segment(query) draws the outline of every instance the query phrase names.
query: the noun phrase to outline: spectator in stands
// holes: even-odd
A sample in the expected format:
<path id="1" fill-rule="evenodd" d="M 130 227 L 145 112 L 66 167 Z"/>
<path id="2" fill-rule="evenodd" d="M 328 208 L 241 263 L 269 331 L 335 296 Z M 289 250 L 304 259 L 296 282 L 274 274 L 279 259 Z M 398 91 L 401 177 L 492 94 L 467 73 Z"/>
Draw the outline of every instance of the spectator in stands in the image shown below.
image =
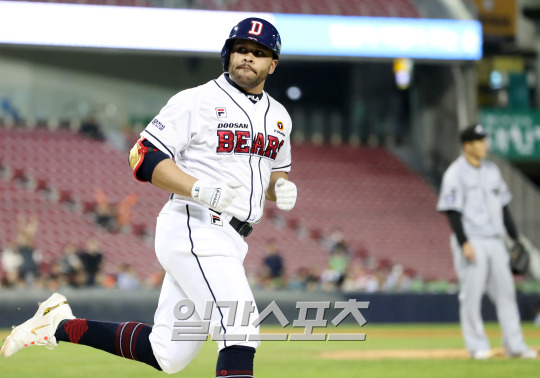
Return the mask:
<path id="1" fill-rule="evenodd" d="M 305 278 L 305 283 L 306 283 L 305 287 L 306 291 L 311 292 L 315 291 L 319 289 L 319 284 L 321 276 L 321 271 L 320 267 L 316 266 L 312 266 L 309 270 L 306 277 Z"/>
<path id="2" fill-rule="evenodd" d="M 78 254 L 83 265 L 85 271 L 87 275 L 87 280 L 86 282 L 87 286 L 96 286 L 96 279 L 97 275 L 101 272 L 102 268 L 103 257 L 103 253 L 100 246 L 99 240 L 95 237 L 88 237 L 85 248 L 79 251 Z"/>
<path id="3" fill-rule="evenodd" d="M 102 141 L 106 139 L 102 131 L 100 126 L 97 121 L 96 115 L 89 115 L 85 121 L 83 121 L 78 132 L 82 135 L 98 141 Z"/>
<path id="4" fill-rule="evenodd" d="M 328 292 L 331 291 L 335 291 L 338 287 L 338 282 L 340 278 L 339 273 L 332 269 L 329 264 L 328 264 L 322 272 L 320 276 L 320 281 L 321 289 Z"/>
<path id="5" fill-rule="evenodd" d="M 390 272 L 386 278 L 386 280 L 383 285 L 383 291 L 390 292 L 398 292 L 409 291 L 411 284 L 411 279 L 406 275 L 402 266 L 398 264 L 395 264 L 390 271 Z"/>
<path id="6" fill-rule="evenodd" d="M 283 280 L 284 266 L 283 259 L 280 252 L 275 240 L 271 240 L 266 247 L 266 256 L 264 257 L 263 264 L 262 282 L 265 288 L 271 289 L 282 288 L 284 284 Z"/>
<path id="7" fill-rule="evenodd" d="M 342 242 L 344 243 L 344 237 L 343 233 L 339 227 L 333 227 L 328 234 L 324 236 L 322 242 L 325 247 L 330 251 L 333 251 L 334 249 L 337 245 L 338 244 Z"/>
<path id="8" fill-rule="evenodd" d="M 165 270 L 163 269 L 159 269 L 158 271 L 154 271 L 148 278 L 145 283 L 147 288 L 152 289 L 157 289 L 161 287 L 165 276 Z"/>
<path id="9" fill-rule="evenodd" d="M 349 252 L 348 247 L 343 240 L 335 245 L 333 250 L 330 256 L 328 261 L 330 269 L 336 273 L 338 277 L 336 281 L 336 288 L 340 288 L 345 278 L 347 268 L 349 261 Z"/>
<path id="10" fill-rule="evenodd" d="M 62 272 L 61 264 L 56 260 L 51 263 L 49 271 L 49 275 L 47 285 L 48 290 L 53 291 L 57 291 L 68 286 L 67 276 Z"/>
<path id="11" fill-rule="evenodd" d="M 80 275 L 85 275 L 84 268 L 81 259 L 77 253 L 76 246 L 72 243 L 67 243 L 64 248 L 62 255 L 58 261 L 61 274 L 65 277 L 65 281 L 71 286 L 76 287 L 80 285 L 81 281 Z"/>
<path id="12" fill-rule="evenodd" d="M 316 267 L 309 268 L 307 267 L 300 267 L 291 278 L 289 282 L 289 288 L 295 290 L 304 290 L 310 292 L 317 290 L 319 282 L 320 275 L 319 275 Z"/>
<path id="13" fill-rule="evenodd" d="M 2 268 L 5 275 L 5 286 L 12 287 L 19 286 L 20 282 L 19 270 L 22 264 L 22 257 L 19 252 L 17 246 L 16 242 L 9 242 L 3 249 L 1 259 Z"/>
<path id="14" fill-rule="evenodd" d="M 24 280 L 27 287 L 32 287 L 36 279 L 39 275 L 39 264 L 41 261 L 41 257 L 35 246 L 35 238 L 37 231 L 39 222 L 38 218 L 35 214 L 27 220 L 24 214 L 19 214 L 17 220 L 17 248 L 22 260 L 19 270 L 19 274 Z"/>
<path id="15" fill-rule="evenodd" d="M 288 288 L 291 290 L 305 290 L 305 278 L 307 274 L 308 269 L 304 267 L 301 267 L 297 269 L 297 270 L 290 278 L 288 284 Z"/>
<path id="16" fill-rule="evenodd" d="M 95 222 L 102 227 L 108 230 L 108 231 L 112 231 L 116 229 L 116 224 L 115 220 L 116 216 L 114 208 L 109 202 L 108 198 L 103 189 L 99 188 L 94 188 L 94 196 L 96 201 L 95 214 Z"/>
<path id="17" fill-rule="evenodd" d="M 117 231 L 121 231 L 125 230 L 129 227 L 131 219 L 131 208 L 135 205 L 138 200 L 138 196 L 135 194 L 130 194 L 123 199 L 116 207 L 116 221 L 115 228 Z"/>
<path id="18" fill-rule="evenodd" d="M 374 293 L 380 291 L 382 285 L 384 274 L 380 273 L 382 272 L 369 270 L 365 272 L 368 276 L 365 283 L 364 292 L 369 293 Z"/>
<path id="19" fill-rule="evenodd" d="M 425 283 L 423 277 L 419 274 L 418 274 L 413 271 L 412 273 L 408 274 L 408 275 L 410 279 L 409 288 L 409 292 L 419 293 L 425 291 Z M 455 293 L 457 290 L 455 282 L 452 286 L 454 286 L 454 290 L 451 292 Z"/>
<path id="20" fill-rule="evenodd" d="M 365 290 L 369 282 L 372 278 L 372 275 L 368 274 L 363 265 L 361 259 L 356 258 L 351 260 L 351 262 L 347 268 L 347 273 L 345 277 L 344 281 L 342 285 L 342 290 L 346 292 L 361 292 Z"/>
<path id="21" fill-rule="evenodd" d="M 332 291 L 340 289 L 344 281 L 349 260 L 349 254 L 348 247 L 344 241 L 340 230 L 338 230 L 332 234 L 338 235 L 338 238 L 334 238 L 333 243 L 328 245 L 331 249 L 331 253 L 329 257 L 327 266 L 321 275 L 321 288 L 325 291 Z"/>
<path id="22" fill-rule="evenodd" d="M 114 205 L 110 203 L 105 192 L 100 188 L 94 188 L 94 196 L 96 201 L 95 214 L 95 220 L 97 224 L 111 232 L 126 231 L 129 227 L 131 223 L 131 208 L 135 205 L 138 200 L 138 194 L 129 194 L 121 201 L 118 204 Z"/>
<path id="23" fill-rule="evenodd" d="M 134 290 L 139 288 L 141 283 L 139 278 L 134 268 L 129 264 L 120 264 L 118 270 L 116 277 L 116 284 L 118 289 L 125 290 Z"/>
<path id="24" fill-rule="evenodd" d="M 117 284 L 116 280 L 116 276 L 115 274 L 107 273 L 109 274 L 104 274 L 101 282 L 101 286 L 106 289 L 111 289 L 116 288 Z"/>

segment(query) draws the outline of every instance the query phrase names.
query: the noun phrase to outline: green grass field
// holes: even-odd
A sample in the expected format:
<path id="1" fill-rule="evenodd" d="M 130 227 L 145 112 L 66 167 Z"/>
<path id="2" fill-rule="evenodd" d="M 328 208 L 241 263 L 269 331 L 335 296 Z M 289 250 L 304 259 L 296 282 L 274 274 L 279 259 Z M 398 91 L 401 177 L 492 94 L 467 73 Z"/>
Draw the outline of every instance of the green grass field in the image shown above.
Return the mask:
<path id="1" fill-rule="evenodd" d="M 281 342 L 271 341 L 263 342 L 257 352 L 255 362 L 255 374 L 258 378 L 275 377 L 305 378 L 322 377 L 402 377 L 406 378 L 439 377 L 491 377 L 518 378 L 540 376 L 540 359 L 535 361 L 511 359 L 501 356 L 488 361 L 475 361 L 462 357 L 432 358 L 427 353 L 448 350 L 463 354 L 463 343 L 458 324 L 434 325 L 374 325 L 368 324 L 361 328 L 338 328 L 333 332 L 366 333 L 366 341 L 291 341 Z M 53 351 L 40 347 L 32 347 L 22 351 L 8 359 L 0 359 L 0 378 L 17 377 L 62 377 L 91 378 L 128 377 L 132 378 L 166 376 L 143 364 L 121 358 L 83 346 L 63 343 Z M 183 371 L 176 375 L 184 377 L 214 377 L 215 362 L 217 357 L 217 348 L 215 342 L 207 341 L 194 361 Z M 529 346 L 540 350 L 540 329 L 528 324 L 522 324 Z M 487 324 L 486 328 L 493 348 L 500 347 L 501 343 L 498 324 Z M 412 352 L 418 355 L 413 358 L 392 357 L 392 352 L 386 358 L 378 357 L 376 353 L 394 351 L 398 354 Z M 266 327 L 263 332 L 283 332 L 282 329 Z M 9 330 L 0 330 L 0 341 L 8 334 Z"/>

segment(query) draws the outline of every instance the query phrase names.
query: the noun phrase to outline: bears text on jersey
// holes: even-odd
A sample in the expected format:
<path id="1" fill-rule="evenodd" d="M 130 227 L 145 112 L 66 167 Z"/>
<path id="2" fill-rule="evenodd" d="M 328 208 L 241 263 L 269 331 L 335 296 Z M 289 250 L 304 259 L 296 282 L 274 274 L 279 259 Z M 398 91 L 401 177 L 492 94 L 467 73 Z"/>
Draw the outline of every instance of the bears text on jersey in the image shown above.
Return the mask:
<path id="1" fill-rule="evenodd" d="M 278 152 L 284 144 L 284 141 L 273 135 L 268 135 L 265 139 L 265 135 L 259 132 L 253 139 L 251 136 L 251 132 L 243 130 L 217 130 L 218 142 L 218 146 L 216 150 L 217 154 L 228 154 L 232 153 L 239 154 L 251 154 L 260 156 L 275 160 Z"/>

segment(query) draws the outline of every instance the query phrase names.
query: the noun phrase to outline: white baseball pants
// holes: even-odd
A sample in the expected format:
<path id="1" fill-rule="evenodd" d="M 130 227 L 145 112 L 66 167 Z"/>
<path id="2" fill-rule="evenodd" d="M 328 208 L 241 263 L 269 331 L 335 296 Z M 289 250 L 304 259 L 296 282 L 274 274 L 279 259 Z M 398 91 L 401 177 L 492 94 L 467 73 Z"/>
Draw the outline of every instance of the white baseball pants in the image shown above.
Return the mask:
<path id="1" fill-rule="evenodd" d="M 451 236 L 451 247 L 453 252 L 454 264 L 460 285 L 459 299 L 460 305 L 460 320 L 466 347 L 471 353 L 490 349 L 489 341 L 485 333 L 481 310 L 481 301 L 485 291 L 495 306 L 498 320 L 502 330 L 503 346 L 508 354 L 519 354 L 527 349 L 521 328 L 513 277 L 509 265 L 509 254 L 502 238 L 473 239 L 469 240 L 475 251 L 475 262 L 470 262 L 465 258 L 455 236 Z"/>
<path id="2" fill-rule="evenodd" d="M 180 371 L 196 356 L 204 342 L 200 340 L 173 340 L 173 335 L 184 322 L 200 322 L 204 318 L 208 302 L 237 301 L 241 307 L 246 301 L 255 305 L 254 298 L 244 271 L 243 262 L 249 248 L 241 236 L 229 225 L 230 216 L 223 214 L 216 219 L 216 214 L 205 208 L 179 200 L 170 200 L 163 208 L 157 220 L 155 244 L 156 254 L 166 273 L 162 287 L 150 339 L 155 356 L 162 369 L 169 374 Z M 233 325 L 228 325 L 230 307 L 214 307 L 210 320 L 210 332 L 218 327 L 222 336 L 241 335 L 259 335 L 259 329 L 251 324 L 259 315 L 256 307 L 251 314 L 247 326 L 242 320 L 244 313 L 240 307 L 237 311 Z M 175 308 L 180 301 L 187 299 L 194 303 L 194 313 L 190 318 L 179 321 Z M 261 341 L 218 341 L 218 350 L 234 345 L 242 345 L 256 348 Z"/>

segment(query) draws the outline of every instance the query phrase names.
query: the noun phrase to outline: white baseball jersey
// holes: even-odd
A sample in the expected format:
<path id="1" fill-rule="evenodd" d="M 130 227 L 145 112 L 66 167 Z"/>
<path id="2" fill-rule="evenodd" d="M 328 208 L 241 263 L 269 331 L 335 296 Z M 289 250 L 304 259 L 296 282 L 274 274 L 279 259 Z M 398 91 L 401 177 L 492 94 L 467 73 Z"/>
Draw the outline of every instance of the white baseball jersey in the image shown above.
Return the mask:
<path id="1" fill-rule="evenodd" d="M 480 167 L 475 167 L 468 163 L 463 155 L 452 163 L 444 174 L 437 210 L 442 211 L 454 210 L 462 214 L 463 229 L 467 237 L 485 237 L 504 236 L 505 232 L 502 209 L 511 201 L 511 194 L 497 166 L 492 162 L 483 160 Z"/>
<path id="2" fill-rule="evenodd" d="M 238 197 L 226 211 L 240 220 L 255 223 L 261 219 L 271 171 L 289 172 L 291 167 L 291 155 L 290 136 L 292 124 L 289 114 L 282 105 L 264 92 L 262 98 L 255 104 L 243 93 L 229 83 L 223 74 L 217 79 L 200 86 L 182 91 L 171 98 L 141 134 L 163 152 L 176 161 L 177 166 L 185 172 L 200 180 L 207 182 L 236 181 L 243 186 L 237 190 Z M 178 199 L 201 203 L 190 197 L 174 195 Z"/>

